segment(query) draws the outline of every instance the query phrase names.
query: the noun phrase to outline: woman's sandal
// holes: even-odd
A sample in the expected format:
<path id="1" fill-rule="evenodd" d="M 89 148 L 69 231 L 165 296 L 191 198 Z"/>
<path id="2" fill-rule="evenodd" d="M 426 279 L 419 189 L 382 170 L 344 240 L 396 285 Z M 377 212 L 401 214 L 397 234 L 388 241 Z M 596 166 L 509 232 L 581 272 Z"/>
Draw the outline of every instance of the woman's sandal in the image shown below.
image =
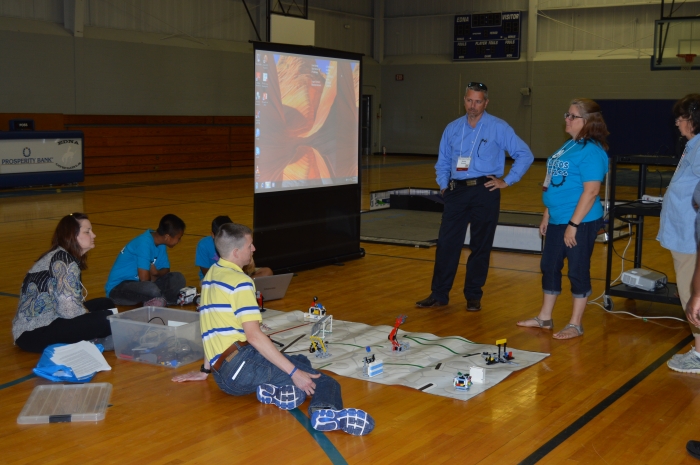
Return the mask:
<path id="1" fill-rule="evenodd" d="M 531 318 L 526 320 L 523 320 L 523 322 L 532 320 L 536 322 L 538 326 L 531 326 L 523 325 L 516 323 L 517 326 L 524 327 L 538 328 L 543 329 L 547 329 L 552 330 L 553 328 L 553 319 L 545 320 L 543 320 L 537 317 L 536 317 Z"/>
<path id="2" fill-rule="evenodd" d="M 582 336 L 584 332 L 582 325 L 567 324 L 564 328 L 553 335 L 553 338 L 558 339 L 564 340 L 568 339 L 572 339 L 576 337 Z M 569 337 L 556 337 L 556 336 L 569 329 L 573 329 L 575 330 L 577 334 L 573 336 Z"/>

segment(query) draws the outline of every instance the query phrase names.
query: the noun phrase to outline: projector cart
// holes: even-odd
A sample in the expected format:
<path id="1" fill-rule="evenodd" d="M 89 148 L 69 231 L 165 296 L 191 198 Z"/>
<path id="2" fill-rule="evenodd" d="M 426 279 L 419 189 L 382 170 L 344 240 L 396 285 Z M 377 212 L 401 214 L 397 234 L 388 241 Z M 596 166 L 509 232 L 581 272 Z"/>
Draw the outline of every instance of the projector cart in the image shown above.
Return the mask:
<path id="1" fill-rule="evenodd" d="M 647 185 L 647 166 L 676 166 L 680 159 L 674 157 L 646 155 L 629 156 L 627 155 L 610 156 L 610 168 L 608 178 L 610 184 L 609 195 L 609 210 L 607 220 L 607 234 L 611 237 L 613 220 L 617 218 L 634 225 L 634 266 L 624 269 L 638 268 L 642 267 L 642 254 L 644 223 L 645 216 L 660 217 L 661 203 L 645 203 L 640 200 L 645 193 Z M 680 305 L 680 300 L 677 296 L 677 288 L 675 283 L 669 283 L 664 287 L 651 292 L 631 287 L 621 283 L 611 286 L 611 272 L 613 260 L 620 259 L 613 254 L 614 241 L 608 241 L 604 305 L 607 310 L 612 310 L 613 303 L 610 297 L 615 296 L 638 300 Z M 638 187 L 636 201 L 617 200 L 616 195 L 617 164 L 627 164 L 638 165 L 639 170 Z"/>

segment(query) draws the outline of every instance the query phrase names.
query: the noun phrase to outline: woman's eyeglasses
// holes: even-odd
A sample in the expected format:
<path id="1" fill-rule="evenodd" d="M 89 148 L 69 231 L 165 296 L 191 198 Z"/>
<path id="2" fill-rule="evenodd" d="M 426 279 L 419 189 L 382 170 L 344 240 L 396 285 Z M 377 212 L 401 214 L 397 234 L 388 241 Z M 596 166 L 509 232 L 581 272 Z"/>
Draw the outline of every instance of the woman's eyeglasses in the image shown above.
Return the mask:
<path id="1" fill-rule="evenodd" d="M 577 118 L 579 118 L 583 119 L 585 117 L 575 115 L 568 112 L 567 112 L 565 113 L 564 114 L 564 118 L 569 120 L 572 121 Z"/>
<path id="2" fill-rule="evenodd" d="M 689 121 L 691 119 L 688 117 L 689 118 L 679 117 L 675 119 L 675 124 L 677 125 L 681 122 L 685 121 Z"/>

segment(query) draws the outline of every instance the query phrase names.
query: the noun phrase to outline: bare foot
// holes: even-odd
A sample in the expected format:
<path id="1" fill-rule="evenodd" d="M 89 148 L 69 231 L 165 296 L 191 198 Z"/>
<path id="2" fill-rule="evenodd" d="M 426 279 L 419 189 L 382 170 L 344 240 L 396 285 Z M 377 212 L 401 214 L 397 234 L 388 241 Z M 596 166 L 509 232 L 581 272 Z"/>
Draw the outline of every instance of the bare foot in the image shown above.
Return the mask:
<path id="1" fill-rule="evenodd" d="M 547 320 L 543 320 L 537 317 L 536 317 L 516 322 L 516 325 L 522 327 L 527 327 L 547 329 L 553 329 L 553 322 L 551 319 Z"/>
<path id="2" fill-rule="evenodd" d="M 562 340 L 575 338 L 583 335 L 583 329 L 581 325 L 569 324 L 561 330 L 553 335 L 553 338 Z"/>

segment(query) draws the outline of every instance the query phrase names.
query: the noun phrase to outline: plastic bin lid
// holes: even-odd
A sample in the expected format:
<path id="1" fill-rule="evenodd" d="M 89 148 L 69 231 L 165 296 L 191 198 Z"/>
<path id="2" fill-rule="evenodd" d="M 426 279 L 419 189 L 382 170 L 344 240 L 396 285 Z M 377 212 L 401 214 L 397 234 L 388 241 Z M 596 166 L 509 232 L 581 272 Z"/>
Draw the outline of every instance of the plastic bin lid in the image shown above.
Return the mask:
<path id="1" fill-rule="evenodd" d="M 112 385 L 108 383 L 91 383 L 93 384 L 57 385 L 42 385 L 35 387 L 17 419 L 17 424 L 35 424 L 69 422 L 100 421 L 104 418 L 112 390 Z"/>

